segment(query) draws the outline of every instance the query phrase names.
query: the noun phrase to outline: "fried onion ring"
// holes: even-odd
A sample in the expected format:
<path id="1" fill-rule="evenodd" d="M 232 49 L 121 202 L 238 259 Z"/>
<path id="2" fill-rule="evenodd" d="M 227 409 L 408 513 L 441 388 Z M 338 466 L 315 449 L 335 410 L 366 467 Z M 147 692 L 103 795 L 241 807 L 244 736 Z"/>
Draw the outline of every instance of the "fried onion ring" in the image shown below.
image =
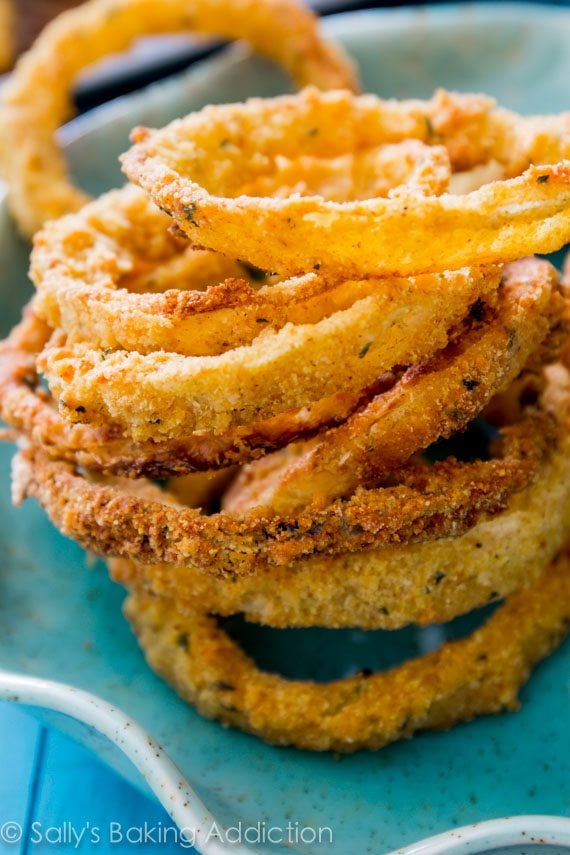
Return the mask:
<path id="1" fill-rule="evenodd" d="M 293 0 L 232 0 L 222 3 L 212 0 L 93 0 L 65 13 L 48 25 L 33 47 L 20 61 L 15 72 L 3 91 L 0 118 L 4 175 L 8 183 L 9 203 L 23 233 L 30 236 L 48 220 L 80 208 L 88 198 L 70 180 L 63 155 L 55 137 L 58 127 L 72 114 L 71 87 L 81 71 L 103 57 L 126 49 L 140 36 L 182 31 L 207 34 L 229 39 L 244 39 L 258 52 L 282 65 L 300 86 L 312 83 L 322 88 L 357 87 L 355 72 L 342 50 L 323 39 L 319 34 L 317 20 L 311 11 Z"/>
<path id="2" fill-rule="evenodd" d="M 411 367 L 391 389 L 375 398 L 341 425 L 300 446 L 290 446 L 245 468 L 224 500 L 224 509 L 233 512 L 264 504 L 283 514 L 294 512 L 318 499 L 323 502 L 349 495 L 359 486 L 371 486 L 404 463 L 418 450 L 422 450 L 440 438 L 447 438 L 460 431 L 480 413 L 494 395 L 511 384 L 554 324 L 561 321 L 566 305 L 558 293 L 558 277 L 551 265 L 536 258 L 510 264 L 504 270 L 498 307 L 467 329 L 465 333 L 426 363 Z"/>
<path id="3" fill-rule="evenodd" d="M 290 680 L 260 670 L 213 618 L 199 612 L 178 615 L 174 602 L 139 593 L 129 596 L 124 609 L 151 667 L 170 683 L 183 698 L 195 706 L 201 714 L 256 735 L 271 743 L 319 751 L 351 752 L 363 748 L 378 749 L 393 741 L 409 737 L 418 730 L 446 728 L 479 715 L 518 709 L 518 690 L 527 681 L 533 667 L 561 643 L 570 626 L 570 557 L 564 553 L 529 588 L 510 597 L 479 629 L 465 639 L 445 643 L 440 649 L 382 673 L 355 676 L 323 684 Z"/>
<path id="4" fill-rule="evenodd" d="M 317 268 L 352 278 L 389 274 L 410 275 L 469 265 L 511 261 L 534 252 L 553 252 L 570 240 L 570 130 L 570 115 L 523 118 L 504 110 L 493 109 L 493 101 L 476 96 L 455 96 L 439 92 L 430 102 L 397 102 L 339 92 L 322 93 L 310 88 L 295 96 L 250 100 L 243 104 L 208 107 L 155 132 L 140 128 L 133 134 L 134 147 L 122 157 L 125 174 L 173 217 L 194 244 L 241 257 L 265 269 L 292 276 Z M 327 159 L 410 138 L 446 145 L 454 167 L 474 167 L 493 159 L 502 163 L 507 180 L 495 181 L 465 195 L 424 196 L 411 190 L 383 198 L 338 202 L 319 195 L 293 194 L 281 199 L 267 194 L 247 195 L 251 180 L 274 175 L 279 157 L 297 160 L 303 155 Z M 221 149 L 220 139 L 229 140 Z"/>
<path id="5" fill-rule="evenodd" d="M 390 378 L 381 379 L 363 394 L 337 394 L 298 411 L 286 413 L 264 422 L 248 425 L 218 436 L 210 434 L 194 434 L 179 440 L 156 441 L 152 439 L 139 443 L 123 438 L 119 426 L 107 425 L 100 427 L 71 423 L 57 412 L 49 396 L 40 388 L 36 362 L 39 354 L 52 335 L 52 329 L 39 319 L 31 304 L 24 312 L 23 320 L 0 345 L 0 417 L 16 431 L 43 449 L 49 457 L 70 462 L 90 470 L 116 475 L 143 476 L 160 479 L 172 475 L 225 467 L 249 460 L 324 428 L 341 422 L 377 391 L 390 386 Z"/>
<path id="6" fill-rule="evenodd" d="M 389 485 L 372 490 L 358 489 L 348 500 L 336 500 L 324 508 L 311 506 L 296 516 L 280 516 L 268 508 L 256 508 L 239 515 L 219 513 L 208 516 L 192 509 L 130 495 L 120 488 L 91 482 L 66 463 L 51 461 L 34 447 L 25 450 L 14 459 L 14 500 L 35 496 L 59 530 L 99 555 L 130 557 L 148 563 L 190 563 L 215 575 L 244 575 L 272 565 L 283 565 L 310 555 L 331 555 L 396 544 L 424 542 L 447 536 L 458 537 L 486 515 L 503 511 L 511 496 L 532 482 L 552 455 L 565 409 L 563 397 L 551 414 L 531 408 L 517 424 L 503 428 L 498 458 L 462 464 L 452 459 L 428 467 L 421 463 L 410 464 L 392 475 Z"/>
<path id="7" fill-rule="evenodd" d="M 169 233 L 170 219 L 150 202 L 138 187 L 129 186 L 109 193 L 85 206 L 81 212 L 51 223 L 35 237 L 31 273 L 38 290 L 37 312 L 53 326 L 102 348 L 122 348 L 146 354 L 161 349 L 187 355 L 214 355 L 251 342 L 265 328 L 279 329 L 288 322 L 298 324 L 314 323 L 378 291 L 378 284 L 369 279 L 358 283 L 332 280 L 312 274 L 295 280 L 255 289 L 246 279 L 246 268 L 218 254 L 198 253 L 184 246 Z M 446 150 L 411 141 L 389 148 L 400 173 L 382 177 L 395 187 L 409 176 L 399 174 L 419 161 L 421 176 L 413 175 L 409 180 L 424 181 L 443 182 L 431 155 L 448 157 Z M 382 290 L 399 289 L 399 282 L 382 282 Z M 207 280 L 216 270 L 218 275 L 213 288 Z M 407 163 L 406 152 L 410 146 L 414 149 Z"/>
<path id="8" fill-rule="evenodd" d="M 174 601 L 179 612 L 201 611 L 225 616 L 240 613 L 248 620 L 282 628 L 319 626 L 331 628 L 397 629 L 411 623 L 422 625 L 449 620 L 534 583 L 570 538 L 570 426 L 568 418 L 560 431 L 556 450 L 533 483 L 511 497 L 504 511 L 479 522 L 461 536 L 417 544 L 397 545 L 337 556 L 310 557 L 286 566 L 272 567 L 250 576 L 227 579 L 211 577 L 189 563 L 177 565 L 145 565 L 124 559 L 109 560 L 111 575 L 129 588 L 149 590 Z M 568 373 L 558 366 L 549 368 L 551 395 L 554 387 L 570 401 Z M 210 495 L 206 485 L 186 497 L 186 504 L 202 505 Z M 143 496 L 157 499 L 157 488 L 147 484 Z"/>
<path id="9" fill-rule="evenodd" d="M 261 421 L 337 393 L 356 393 L 372 384 L 384 372 L 425 359 L 447 344 L 450 329 L 459 323 L 479 297 L 493 298 L 501 277 L 500 268 L 492 267 L 479 270 L 460 270 L 389 282 L 379 280 L 371 295 L 313 324 L 288 324 L 278 331 L 266 330 L 249 344 L 215 356 L 193 357 L 159 351 L 148 354 L 120 351 L 109 353 L 92 348 L 89 342 L 57 342 L 45 348 L 38 363 L 48 380 L 50 390 L 70 420 L 95 424 L 116 423 L 135 440 L 179 438 L 199 429 L 218 434 L 241 425 Z M 329 346 L 335 341 L 334 353 Z"/>

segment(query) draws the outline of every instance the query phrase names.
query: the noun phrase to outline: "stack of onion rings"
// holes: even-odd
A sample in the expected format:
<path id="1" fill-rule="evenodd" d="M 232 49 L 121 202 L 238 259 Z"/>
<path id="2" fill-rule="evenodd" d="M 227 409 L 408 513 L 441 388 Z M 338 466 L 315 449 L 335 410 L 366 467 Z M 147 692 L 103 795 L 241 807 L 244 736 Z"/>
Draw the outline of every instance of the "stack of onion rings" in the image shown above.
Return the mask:
<path id="1" fill-rule="evenodd" d="M 37 292 L 20 323 L 0 347 L 0 414 L 22 446 L 13 463 L 14 500 L 36 497 L 60 531 L 109 560 L 110 573 L 130 590 L 126 611 L 151 665 L 204 714 L 272 741 L 317 750 L 376 748 L 416 732 L 516 706 L 517 692 L 535 664 L 560 642 L 569 623 L 570 449 L 569 300 L 567 274 L 562 280 L 549 263 L 528 255 L 559 248 L 570 235 L 569 116 L 523 119 L 482 97 L 438 92 L 429 102 L 398 102 L 310 88 L 295 96 L 206 109 L 157 132 L 136 131 L 136 146 L 123 158 L 126 172 L 138 185 L 112 192 L 47 225 L 35 240 L 31 271 Z M 443 622 L 503 598 L 505 602 L 474 635 L 383 674 L 361 675 L 324 685 L 291 681 L 260 671 L 213 617 L 236 615 L 270 626 L 384 629 Z M 64 116 L 70 84 L 77 71 L 101 52 L 97 38 L 84 53 L 70 46 L 80 21 L 72 12 L 55 24 L 22 65 L 4 102 L 8 123 L 4 139 L 15 143 L 39 106 L 28 85 L 38 66 L 61 74 L 29 146 L 5 159 L 19 221 L 28 232 L 51 212 L 75 210 L 81 199 L 54 153 L 53 132 Z M 245 36 L 260 50 L 279 15 L 295 12 L 272 55 L 301 83 L 313 81 L 325 89 L 355 83 L 345 59 L 317 36 L 314 19 L 287 0 L 264 0 L 245 21 L 246 0 L 218 5 L 196 0 L 189 23 L 182 0 L 169 0 L 159 26 L 147 0 L 119 0 L 113 45 L 124 47 L 139 31 L 185 29 Z M 433 443 L 453 439 L 480 418 L 490 439 L 484 454 L 431 461 Z M 107 0 L 94 0 L 82 11 L 83 33 L 107 34 Z M 50 167 L 27 171 L 40 139 Z"/>
<path id="2" fill-rule="evenodd" d="M 242 613 L 249 620 L 277 627 L 299 626 L 358 627 L 365 629 L 397 629 L 410 623 L 424 624 L 446 621 L 497 598 L 502 598 L 534 581 L 565 544 L 570 528 L 570 469 L 568 427 L 570 397 L 566 370 L 560 367 L 548 369 L 549 383 L 544 393 L 548 409 L 556 408 L 561 418 L 555 440 L 556 451 L 541 463 L 538 474 L 520 492 L 512 492 L 503 511 L 482 519 L 462 534 L 452 538 L 438 538 L 418 543 L 391 544 L 374 549 L 325 557 L 313 556 L 282 565 L 258 568 L 253 574 L 218 580 L 191 563 L 149 565 L 127 559 L 111 559 L 112 575 L 133 589 L 149 588 L 154 593 L 176 601 L 179 612 L 200 610 L 223 615 Z M 143 495 L 151 501 L 164 500 L 164 495 L 148 484 Z M 203 494 L 184 499 L 197 506 L 203 503 Z"/>

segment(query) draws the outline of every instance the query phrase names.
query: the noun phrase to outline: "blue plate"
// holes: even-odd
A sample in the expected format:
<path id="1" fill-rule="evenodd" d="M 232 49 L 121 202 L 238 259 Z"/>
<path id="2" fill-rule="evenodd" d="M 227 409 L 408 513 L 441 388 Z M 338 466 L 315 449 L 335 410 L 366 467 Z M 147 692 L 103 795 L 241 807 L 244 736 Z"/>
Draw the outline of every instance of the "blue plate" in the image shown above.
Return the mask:
<path id="1" fill-rule="evenodd" d="M 570 648 L 567 644 L 539 668 L 522 695 L 523 707 L 520 713 L 482 719 L 444 734 L 425 734 L 375 753 L 342 758 L 269 747 L 253 738 L 206 721 L 179 700 L 147 667 L 120 613 L 123 592 L 108 580 L 105 569 L 56 532 L 32 501 L 16 511 L 9 504 L 10 448 L 0 448 L 0 538 L 3 560 L 0 578 L 0 668 L 70 683 L 99 695 L 133 716 L 160 741 L 216 817 L 226 824 L 267 822 L 285 829 L 288 822 L 312 828 L 331 827 L 334 841 L 323 849 L 336 853 L 384 853 L 455 826 L 516 814 L 568 815 L 570 800 L 569 678 Z M 524 112 L 564 110 L 570 107 L 570 11 L 545 6 L 493 4 L 366 12 L 331 19 L 326 27 L 344 42 L 361 66 L 365 89 L 387 96 L 428 96 L 436 86 L 494 94 L 504 104 Z M 285 91 L 287 82 L 271 67 L 235 48 L 175 79 L 102 108 L 65 128 L 64 136 L 75 174 L 86 188 L 97 193 L 121 182 L 116 156 L 127 147 L 129 128 L 138 123 L 158 125 L 205 104 Z M 433 642 L 429 633 L 334 633 L 316 630 L 287 636 L 289 672 L 324 677 L 343 674 L 363 664 L 396 661 Z M 9 330 L 31 290 L 26 278 L 27 247 L 18 240 L 3 204 L 0 208 L 1 306 L 2 332 Z M 263 633 L 264 665 L 279 661 L 279 642 Z M 117 766 L 122 763 L 102 737 L 90 739 L 96 751 Z M 323 852 L 322 845 L 299 841 L 292 848 L 307 853 Z M 486 837 L 484 849 L 508 840 L 500 836 Z M 71 719 L 57 719 L 61 727 L 76 729 Z M 255 852 L 275 851 L 274 847 L 255 845 Z M 260 636 L 248 639 L 254 649 Z"/>

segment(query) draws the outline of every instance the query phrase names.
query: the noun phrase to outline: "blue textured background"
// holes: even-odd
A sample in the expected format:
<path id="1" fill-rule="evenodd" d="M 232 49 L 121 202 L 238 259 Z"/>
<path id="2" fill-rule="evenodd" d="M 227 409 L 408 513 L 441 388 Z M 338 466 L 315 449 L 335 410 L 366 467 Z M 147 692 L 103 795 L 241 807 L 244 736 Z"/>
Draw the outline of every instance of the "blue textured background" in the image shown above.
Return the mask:
<path id="1" fill-rule="evenodd" d="M 172 827 L 172 822 L 161 807 L 140 794 L 107 768 L 101 765 L 85 750 L 58 733 L 41 726 L 29 715 L 7 704 L 0 704 L 0 837 L 5 823 L 18 823 L 24 831 L 20 843 L 8 844 L 0 841 L 0 855 L 26 855 L 31 852 L 43 855 L 48 853 L 96 851 L 100 853 L 112 852 L 116 855 L 124 855 L 140 848 L 136 843 L 109 843 L 110 823 L 120 823 L 124 832 L 131 827 L 135 842 L 145 821 L 158 840 L 160 835 L 170 842 L 144 845 L 144 850 L 150 853 L 194 852 L 176 845 L 172 834 L 165 834 L 164 829 Z M 74 844 L 32 843 L 33 822 L 39 823 L 42 834 L 52 835 L 50 828 L 62 829 L 62 833 L 68 835 L 66 823 L 78 831 L 90 824 L 82 843 L 75 849 Z M 95 828 L 100 829 L 101 843 L 94 847 L 87 835 Z"/>

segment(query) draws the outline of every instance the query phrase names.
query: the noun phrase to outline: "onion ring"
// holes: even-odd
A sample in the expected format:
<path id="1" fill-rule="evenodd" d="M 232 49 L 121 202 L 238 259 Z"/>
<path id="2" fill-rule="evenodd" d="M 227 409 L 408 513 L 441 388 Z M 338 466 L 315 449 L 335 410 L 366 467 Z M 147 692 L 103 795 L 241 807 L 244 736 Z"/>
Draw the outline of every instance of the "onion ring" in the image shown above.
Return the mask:
<path id="1" fill-rule="evenodd" d="M 343 420 L 377 391 L 390 385 L 389 377 L 359 395 L 338 394 L 298 411 L 281 415 L 267 421 L 238 428 L 223 435 L 195 434 L 178 440 L 135 442 L 122 437 L 119 426 L 109 425 L 98 428 L 90 425 L 72 424 L 58 413 L 48 395 L 40 388 L 36 362 L 38 356 L 53 332 L 36 314 L 31 304 L 24 312 L 23 320 L 0 346 L 0 417 L 15 430 L 43 449 L 49 457 L 70 462 L 90 470 L 116 475 L 143 476 L 159 479 L 178 474 L 225 467 L 249 460 Z"/>
<path id="2" fill-rule="evenodd" d="M 169 682 L 181 696 L 195 706 L 201 714 L 262 737 L 267 742 L 319 751 L 351 752 L 363 748 L 376 749 L 425 729 L 445 729 L 476 716 L 518 709 L 518 692 L 529 676 L 533 667 L 560 644 L 570 627 L 570 557 L 565 553 L 529 588 L 510 597 L 481 628 L 465 639 L 445 643 L 440 649 L 382 673 L 355 676 L 323 684 L 306 681 L 292 681 L 262 671 L 211 617 L 199 612 L 182 616 L 176 613 L 173 602 L 143 594 L 132 594 L 125 604 L 125 612 L 151 667 Z"/>
<path id="3" fill-rule="evenodd" d="M 503 510 L 511 496 L 533 481 L 556 446 L 558 412 L 548 413 L 530 410 L 519 423 L 503 429 L 500 457 L 483 462 L 459 463 L 451 459 L 429 467 L 413 463 L 391 476 L 392 484 L 373 490 L 358 489 L 348 500 L 338 500 L 323 508 L 312 506 L 296 516 L 282 517 L 270 509 L 256 508 L 239 515 L 220 513 L 207 516 L 195 510 L 126 494 L 118 487 L 92 483 L 63 462 L 52 461 L 35 448 L 26 449 L 14 459 L 14 498 L 18 501 L 28 496 L 36 497 L 58 529 L 99 555 L 130 557 L 148 563 L 183 563 L 187 561 L 214 575 L 244 575 L 272 565 L 283 565 L 309 555 L 340 554 L 393 544 L 423 542 L 447 536 L 457 537 L 486 515 Z"/>
<path id="4" fill-rule="evenodd" d="M 290 446 L 245 468 L 224 500 L 224 509 L 233 512 L 260 504 L 269 505 L 280 514 L 292 513 L 316 500 L 327 502 L 352 493 L 358 485 L 369 487 L 403 464 L 418 450 L 422 450 L 441 437 L 447 438 L 461 430 L 480 413 L 494 395 L 511 384 L 556 322 L 560 322 L 566 305 L 558 293 L 558 277 L 551 265 L 536 258 L 510 264 L 505 269 L 497 308 L 455 340 L 441 353 L 436 354 L 429 362 L 411 367 L 391 389 L 375 398 L 341 425 L 298 447 Z"/>
<path id="5" fill-rule="evenodd" d="M 350 278 L 391 274 L 408 275 L 468 265 L 510 261 L 534 252 L 553 252 L 570 240 L 570 159 L 570 115 L 526 119 L 503 110 L 493 110 L 493 102 L 473 96 L 436 95 L 430 102 L 391 102 L 369 96 L 355 97 L 347 93 L 322 93 L 310 88 L 296 96 L 249 100 L 244 104 L 210 107 L 155 132 L 139 128 L 132 137 L 136 145 L 122 157 L 124 172 L 172 216 L 194 244 L 241 257 L 265 269 L 293 276 L 317 268 Z M 273 175 L 277 156 L 295 159 L 302 155 L 327 158 L 412 137 L 447 145 L 453 165 L 473 167 L 492 158 L 503 162 L 505 174 L 517 176 L 491 183 L 466 195 L 423 196 L 413 190 L 387 198 L 337 202 L 318 195 L 307 197 L 295 194 L 283 199 L 265 195 L 246 195 L 248 182 L 259 173 Z M 249 167 L 245 165 L 252 147 L 256 153 Z M 220 149 L 220 138 L 230 141 Z M 476 133 L 485 133 L 478 142 Z"/>
<path id="6" fill-rule="evenodd" d="M 95 200 L 78 213 L 51 223 L 35 237 L 31 274 L 38 290 L 37 311 L 53 327 L 103 348 L 120 348 L 146 353 L 162 349 L 187 355 L 214 355 L 250 342 L 264 329 L 281 327 L 288 323 L 314 323 L 379 290 L 373 281 L 340 282 L 311 274 L 298 280 L 255 289 L 244 281 L 246 271 L 242 265 L 216 254 L 198 253 L 186 248 L 169 233 L 170 219 L 150 202 L 138 188 L 128 186 Z M 411 141 L 390 148 L 392 175 L 381 174 L 393 187 L 404 181 L 429 182 L 431 191 L 442 189 L 449 174 L 446 149 Z M 206 288 L 205 274 L 210 277 L 217 272 L 216 287 Z M 383 290 L 399 287 L 397 282 L 382 283 Z M 385 170 L 385 151 L 378 166 Z M 437 168 L 443 153 L 447 162 Z M 411 177 L 400 173 L 411 170 Z"/>
<path id="7" fill-rule="evenodd" d="M 228 579 L 211 577 L 189 563 L 178 565 L 145 565 L 124 559 L 109 559 L 110 575 L 130 589 L 145 589 L 173 601 L 180 613 L 199 611 L 225 616 L 240 613 L 248 620 L 282 628 L 320 626 L 331 628 L 397 629 L 411 623 L 422 625 L 449 620 L 534 583 L 570 538 L 570 442 L 569 427 L 570 383 L 567 371 L 554 365 L 546 370 L 550 380 L 547 396 L 556 393 L 566 398 L 567 417 L 560 431 L 556 450 L 533 483 L 510 498 L 504 511 L 479 522 L 461 536 L 417 544 L 396 545 L 338 556 L 310 557 L 286 566 L 272 567 L 250 576 Z M 196 507 L 211 497 L 207 482 L 184 499 Z M 148 484 L 142 494 L 150 499 L 159 497 L 158 488 Z"/>
<path id="8" fill-rule="evenodd" d="M 73 342 L 46 347 L 37 363 L 47 378 L 52 393 L 70 420 L 95 424 L 118 423 L 133 440 L 181 437 L 199 429 L 219 434 L 234 427 L 269 418 L 340 392 L 356 393 L 372 384 L 380 375 L 398 365 L 413 363 L 428 357 L 447 343 L 449 330 L 467 314 L 471 305 L 481 296 L 492 296 L 501 278 L 500 268 L 491 267 L 480 270 L 460 270 L 391 282 L 391 287 L 383 288 L 383 279 L 369 296 L 315 324 L 287 325 L 278 331 L 267 330 L 248 345 L 211 357 L 190 357 L 159 351 L 144 355 L 137 352 L 115 351 L 109 354 L 92 348 L 89 343 Z M 331 339 L 335 342 L 334 355 L 330 349 Z"/>
<path id="9" fill-rule="evenodd" d="M 10 206 L 23 233 L 30 236 L 48 220 L 82 207 L 87 196 L 70 182 L 63 154 L 55 138 L 56 130 L 72 113 L 70 94 L 73 82 L 81 71 L 104 56 L 127 49 L 136 38 L 146 35 L 183 31 L 208 34 L 230 39 L 246 39 L 255 50 L 282 65 L 300 86 L 311 83 L 324 88 L 357 88 L 355 73 L 344 53 L 319 35 L 317 19 L 312 12 L 293 0 L 233 0 L 221 3 L 210 0 L 163 0 L 158 4 L 153 0 L 92 0 L 77 9 L 67 12 L 48 25 L 33 47 L 19 63 L 15 72 L 3 91 L 0 124 L 2 131 L 3 168 L 8 184 Z"/>

